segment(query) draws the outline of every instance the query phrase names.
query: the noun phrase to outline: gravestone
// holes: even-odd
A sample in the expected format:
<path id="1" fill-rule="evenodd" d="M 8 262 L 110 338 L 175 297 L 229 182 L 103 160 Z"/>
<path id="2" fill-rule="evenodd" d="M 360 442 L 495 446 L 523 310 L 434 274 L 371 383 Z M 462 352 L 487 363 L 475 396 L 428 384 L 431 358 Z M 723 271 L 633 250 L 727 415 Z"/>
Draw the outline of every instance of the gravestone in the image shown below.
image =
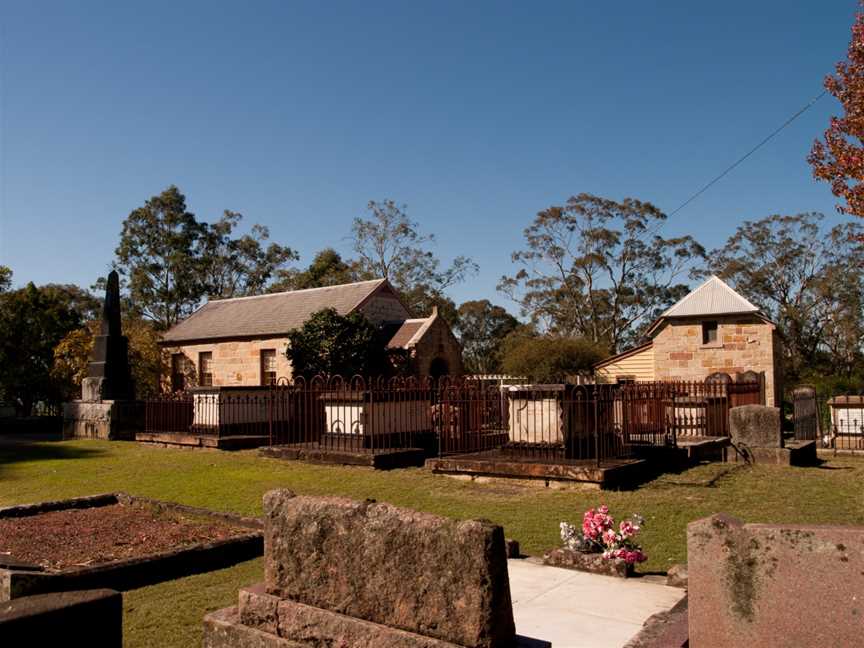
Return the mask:
<path id="1" fill-rule="evenodd" d="M 728 373 L 722 372 L 715 372 L 710 374 L 705 378 L 704 382 L 707 384 L 730 384 L 732 381 L 732 379 Z"/>
<path id="2" fill-rule="evenodd" d="M 864 527 L 805 525 L 744 524 L 733 518 L 720 514 L 689 523 L 687 533 L 689 620 L 689 647 L 694 648 L 783 648 L 791 646 L 860 647 L 864 631 Z"/>
<path id="3" fill-rule="evenodd" d="M 143 426 L 143 404 L 135 400 L 135 392 L 128 357 L 128 339 L 122 335 L 120 306 L 119 277 L 116 271 L 112 271 L 108 277 L 99 334 L 95 337 L 88 367 L 88 376 L 82 380 L 82 399 L 64 404 L 64 438 L 94 438 L 109 439 L 134 438 L 135 431 Z"/>
<path id="4" fill-rule="evenodd" d="M 732 445 L 750 448 L 781 448 L 783 444 L 779 409 L 760 405 L 745 405 L 729 409 L 729 426 Z"/>
<path id="5" fill-rule="evenodd" d="M 793 390 L 793 422 L 795 439 L 802 440 L 814 440 L 819 439 L 819 424 L 816 397 L 816 390 L 810 386 L 799 386 Z"/>
<path id="6" fill-rule="evenodd" d="M 119 277 L 116 271 L 112 271 L 108 277 L 99 334 L 95 338 L 88 368 L 88 376 L 82 381 L 82 401 L 95 402 L 106 400 L 118 400 L 123 401 L 134 400 L 135 397 L 128 356 L 128 339 L 122 335 L 120 306 Z"/>
<path id="7" fill-rule="evenodd" d="M 459 521 L 383 504 L 330 497 L 298 497 L 284 489 L 265 494 L 265 576 L 263 584 L 240 591 L 239 605 L 205 616 L 205 648 L 224 648 L 235 645 L 255 645 L 263 648 L 290 645 L 329 646 L 389 646 L 411 648 L 440 648 L 460 646 L 472 648 L 495 648 L 514 645 L 515 637 L 503 528 L 482 520 Z"/>

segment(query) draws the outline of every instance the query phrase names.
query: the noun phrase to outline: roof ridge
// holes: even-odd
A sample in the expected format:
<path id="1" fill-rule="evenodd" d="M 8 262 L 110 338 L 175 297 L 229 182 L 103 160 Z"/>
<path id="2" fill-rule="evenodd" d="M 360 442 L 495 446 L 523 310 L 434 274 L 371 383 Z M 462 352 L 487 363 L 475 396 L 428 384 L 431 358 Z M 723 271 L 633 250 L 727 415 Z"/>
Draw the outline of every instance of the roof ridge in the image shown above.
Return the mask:
<path id="1" fill-rule="evenodd" d="M 739 306 L 736 310 L 728 311 L 729 314 L 750 312 L 748 313 L 756 313 L 761 312 L 760 307 L 756 306 L 745 297 L 735 290 L 714 273 L 711 276 L 667 309 L 660 317 L 661 319 L 665 317 L 674 317 L 676 309 L 680 309 L 688 302 L 697 300 L 697 295 L 705 293 L 713 284 L 737 302 L 741 303 L 743 310 Z M 704 313 L 697 314 L 720 314 L 721 311 L 708 310 Z M 685 313 L 681 316 L 693 315 L 693 313 Z"/>
<path id="2" fill-rule="evenodd" d="M 216 299 L 209 299 L 205 304 L 256 299 L 281 296 L 288 294 L 308 293 L 308 292 L 356 286 L 364 284 L 371 284 L 375 283 L 380 284 L 388 280 L 380 277 L 379 279 L 367 280 L 355 282 L 310 288 L 284 291 L 254 295 Z"/>

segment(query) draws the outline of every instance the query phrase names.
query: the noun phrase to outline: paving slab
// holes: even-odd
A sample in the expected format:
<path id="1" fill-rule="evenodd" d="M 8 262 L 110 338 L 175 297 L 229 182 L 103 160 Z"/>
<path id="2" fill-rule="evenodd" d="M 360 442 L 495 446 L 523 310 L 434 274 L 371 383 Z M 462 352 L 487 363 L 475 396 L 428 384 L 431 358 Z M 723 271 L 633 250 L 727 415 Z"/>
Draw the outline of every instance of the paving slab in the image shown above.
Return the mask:
<path id="1" fill-rule="evenodd" d="M 551 644 L 552 648 L 620 648 L 638 632 L 648 617 L 671 608 L 685 596 L 684 590 L 637 578 L 623 579 L 546 566 L 525 560 L 511 559 L 508 564 L 512 602 L 517 634 L 537 641 L 538 646 Z"/>

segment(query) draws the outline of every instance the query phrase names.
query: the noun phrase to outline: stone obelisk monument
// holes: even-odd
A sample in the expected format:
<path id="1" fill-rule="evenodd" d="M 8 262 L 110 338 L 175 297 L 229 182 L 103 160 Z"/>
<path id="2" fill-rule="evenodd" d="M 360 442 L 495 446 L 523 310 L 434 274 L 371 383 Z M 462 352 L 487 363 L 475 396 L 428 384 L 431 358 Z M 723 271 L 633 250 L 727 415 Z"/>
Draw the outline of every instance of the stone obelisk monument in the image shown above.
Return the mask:
<path id="1" fill-rule="evenodd" d="M 143 425 L 141 403 L 135 400 L 134 384 L 132 380 L 128 356 L 128 339 L 122 335 L 120 306 L 119 277 L 115 270 L 108 275 L 100 332 L 95 338 L 88 369 L 88 376 L 82 380 L 82 399 L 64 404 L 64 437 L 69 438 L 131 439 Z"/>

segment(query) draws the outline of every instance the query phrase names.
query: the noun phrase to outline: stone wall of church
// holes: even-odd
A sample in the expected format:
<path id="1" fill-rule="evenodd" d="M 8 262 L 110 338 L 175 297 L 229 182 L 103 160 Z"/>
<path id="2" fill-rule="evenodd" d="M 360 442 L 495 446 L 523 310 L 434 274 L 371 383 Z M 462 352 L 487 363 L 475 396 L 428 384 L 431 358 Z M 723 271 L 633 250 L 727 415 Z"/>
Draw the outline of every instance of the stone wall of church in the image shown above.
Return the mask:
<path id="1" fill-rule="evenodd" d="M 412 356 L 415 373 L 419 376 L 428 376 L 440 371 L 446 366 L 444 373 L 451 375 L 462 375 L 464 371 L 461 346 L 444 320 L 437 316 L 412 350 Z M 437 364 L 433 368 L 433 363 Z"/>
<path id="2" fill-rule="evenodd" d="M 206 342 L 165 347 L 166 362 L 169 369 L 166 377 L 170 384 L 172 369 L 172 358 L 178 354 L 183 358 L 187 368 L 185 372 L 187 386 L 197 386 L 200 382 L 199 377 L 201 353 L 212 353 L 212 386 L 253 386 L 262 384 L 262 373 L 261 352 L 266 349 L 275 351 L 276 376 L 290 378 L 292 374 L 291 364 L 285 354 L 288 342 L 287 337 L 276 337 L 250 340 Z"/>

